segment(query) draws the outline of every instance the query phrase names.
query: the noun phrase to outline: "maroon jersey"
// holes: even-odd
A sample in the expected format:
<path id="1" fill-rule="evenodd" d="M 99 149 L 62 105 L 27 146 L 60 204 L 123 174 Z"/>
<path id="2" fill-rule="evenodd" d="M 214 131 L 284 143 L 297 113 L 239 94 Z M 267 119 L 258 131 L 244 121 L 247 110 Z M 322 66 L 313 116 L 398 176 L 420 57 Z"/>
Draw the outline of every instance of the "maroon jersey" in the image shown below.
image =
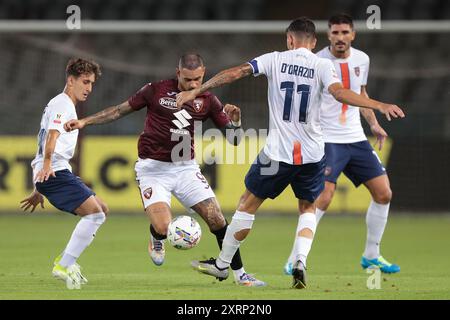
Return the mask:
<path id="1" fill-rule="evenodd" d="M 190 159 L 194 159 L 194 121 L 205 121 L 210 117 L 218 128 L 224 127 L 230 120 L 223 110 L 223 106 L 216 96 L 208 92 L 202 94 L 192 101 L 185 104 L 181 109 L 177 109 L 176 104 L 176 94 L 180 92 L 178 89 L 178 81 L 174 79 L 147 84 L 128 99 L 128 103 L 134 110 L 138 110 L 147 107 L 147 112 L 144 131 L 141 133 L 138 144 L 138 150 L 139 158 L 144 159 L 149 158 L 161 161 L 172 162 L 171 156 L 172 148 L 181 141 L 171 141 L 172 134 L 181 135 L 190 135 L 191 142 Z M 181 155 L 184 159 L 189 158 L 189 155 Z"/>

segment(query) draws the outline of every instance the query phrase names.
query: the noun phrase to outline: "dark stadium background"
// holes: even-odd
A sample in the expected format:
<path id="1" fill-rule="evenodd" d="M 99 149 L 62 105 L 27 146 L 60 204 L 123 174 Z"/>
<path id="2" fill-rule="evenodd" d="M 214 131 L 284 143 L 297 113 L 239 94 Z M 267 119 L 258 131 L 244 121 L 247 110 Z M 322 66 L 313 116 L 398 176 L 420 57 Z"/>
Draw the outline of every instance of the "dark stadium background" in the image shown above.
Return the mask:
<path id="1" fill-rule="evenodd" d="M 149 33 L 44 33 L 24 32 L 20 33 L 0 32 L 0 135 L 17 136 L 34 136 L 37 132 L 42 110 L 48 100 L 62 90 L 65 75 L 61 72 L 74 47 L 81 54 L 94 57 L 103 65 L 103 74 L 82 113 L 89 114 L 108 106 L 122 102 L 145 83 L 173 76 L 179 54 L 193 49 L 201 53 L 207 64 L 207 78 L 224 68 L 244 62 L 265 52 L 285 49 L 285 40 L 281 29 L 280 34 L 176 33 L 163 34 Z M 394 142 L 388 166 L 394 196 L 392 204 L 393 212 L 448 212 L 450 207 L 448 180 L 450 175 L 450 32 L 411 32 L 358 34 L 354 46 L 368 53 L 371 59 L 368 89 L 370 95 L 380 100 L 396 103 L 406 111 L 407 119 L 390 123 L 378 117 Z M 218 1 L 196 0 L 180 0 L 158 1 L 154 0 L 72 1 L 36 0 L 32 1 L 0 0 L 0 20 L 65 20 L 68 15 L 64 12 L 69 5 L 74 4 L 81 6 L 83 20 L 124 20 L 171 21 L 198 20 L 205 21 L 226 20 L 247 21 L 288 20 L 304 15 L 316 20 L 325 20 L 335 12 L 349 12 L 357 20 L 365 20 L 367 5 L 380 5 L 382 21 L 397 20 L 450 20 L 450 2 L 445 0 L 412 1 L 322 0 L 311 1 L 227 0 Z M 243 125 L 247 128 L 266 128 L 268 123 L 268 110 L 266 106 L 266 82 L 264 78 L 254 79 L 248 78 L 237 84 L 214 91 L 225 102 L 232 102 L 244 108 Z M 87 128 L 85 135 L 138 135 L 142 129 L 143 115 L 142 111 L 110 125 Z M 326 34 L 320 33 L 317 50 L 327 44 Z M 0 149 L 0 173 L 5 171 L 5 156 Z"/>

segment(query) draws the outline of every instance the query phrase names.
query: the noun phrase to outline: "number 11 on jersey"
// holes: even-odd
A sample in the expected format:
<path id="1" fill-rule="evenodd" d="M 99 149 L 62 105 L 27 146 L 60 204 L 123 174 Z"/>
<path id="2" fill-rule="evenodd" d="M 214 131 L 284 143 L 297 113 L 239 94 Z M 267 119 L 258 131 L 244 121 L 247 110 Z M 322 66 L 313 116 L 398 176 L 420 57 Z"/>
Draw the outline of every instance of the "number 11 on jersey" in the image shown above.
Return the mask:
<path id="1" fill-rule="evenodd" d="M 292 100 L 294 91 L 294 87 L 295 83 L 291 81 L 286 81 L 281 83 L 281 90 L 286 91 L 285 98 L 283 113 L 283 121 L 291 121 Z M 301 84 L 297 86 L 297 90 L 295 91 L 301 95 L 300 103 L 299 118 L 299 123 L 306 123 L 307 110 L 309 103 L 310 89 L 311 85 Z"/>

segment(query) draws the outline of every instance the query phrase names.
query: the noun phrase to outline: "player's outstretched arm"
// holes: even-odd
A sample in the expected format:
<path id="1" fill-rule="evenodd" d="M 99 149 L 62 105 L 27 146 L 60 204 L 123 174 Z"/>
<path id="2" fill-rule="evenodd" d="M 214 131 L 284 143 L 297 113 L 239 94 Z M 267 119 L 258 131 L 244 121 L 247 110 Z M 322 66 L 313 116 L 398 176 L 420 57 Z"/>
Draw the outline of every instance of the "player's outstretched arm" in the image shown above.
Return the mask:
<path id="1" fill-rule="evenodd" d="M 70 120 L 64 124 L 64 129 L 69 132 L 70 131 L 83 128 L 88 125 L 101 124 L 105 124 L 119 119 L 128 114 L 129 114 L 135 110 L 130 106 L 128 101 L 126 101 L 121 104 L 107 108 L 95 114 L 79 120 Z"/>
<path id="2" fill-rule="evenodd" d="M 185 103 L 194 99 L 199 95 L 213 88 L 219 87 L 225 84 L 229 84 L 253 73 L 253 69 L 249 63 L 247 63 L 228 69 L 221 71 L 206 82 L 199 88 L 188 91 L 184 91 L 177 94 L 177 107 L 179 108 Z"/>
<path id="3" fill-rule="evenodd" d="M 35 188 L 34 190 L 28 197 L 24 199 L 20 202 L 21 206 L 20 207 L 22 210 L 26 212 L 29 208 L 31 208 L 30 213 L 33 213 L 36 207 L 37 207 L 39 203 L 44 210 L 44 198 Z"/>
<path id="4" fill-rule="evenodd" d="M 45 144 L 44 153 L 44 157 L 43 168 L 38 172 L 34 178 L 34 182 L 39 182 L 41 183 L 48 180 L 50 176 L 56 177 L 55 173 L 51 166 L 51 159 L 55 149 L 57 140 L 60 135 L 60 131 L 52 129 L 48 132 Z"/>
<path id="5" fill-rule="evenodd" d="M 403 111 L 397 105 L 389 104 L 384 103 L 358 94 L 350 90 L 343 87 L 341 83 L 336 82 L 330 85 L 328 89 L 331 95 L 338 101 L 342 103 L 349 104 L 355 106 L 377 110 L 384 114 L 389 121 L 391 121 L 391 117 L 398 118 L 398 117 L 402 118 L 405 116 Z"/>

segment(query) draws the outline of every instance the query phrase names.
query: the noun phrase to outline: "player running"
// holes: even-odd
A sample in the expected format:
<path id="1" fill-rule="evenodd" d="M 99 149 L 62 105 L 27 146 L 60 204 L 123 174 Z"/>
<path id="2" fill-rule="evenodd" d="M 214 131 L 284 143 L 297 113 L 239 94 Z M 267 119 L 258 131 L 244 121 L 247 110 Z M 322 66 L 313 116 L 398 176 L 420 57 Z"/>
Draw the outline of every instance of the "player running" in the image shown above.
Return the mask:
<path id="1" fill-rule="evenodd" d="M 80 120 L 71 120 L 64 125 L 67 130 L 81 129 L 88 125 L 109 123 L 142 108 L 147 108 L 144 132 L 139 136 L 138 149 L 139 158 L 135 165 L 136 177 L 145 211 L 150 221 L 150 239 L 148 248 L 152 261 L 158 266 L 163 264 L 165 257 L 164 241 L 167 235 L 167 229 L 172 217 L 170 207 L 172 194 L 187 208 L 191 208 L 201 216 L 207 224 L 211 232 L 215 235 L 221 249 L 227 225 L 213 191 L 202 174 L 194 157 L 194 121 L 205 121 L 210 118 L 216 126 L 226 132 L 227 140 L 236 145 L 239 139 L 241 121 L 239 108 L 228 104 L 224 107 L 217 97 L 210 93 L 206 92 L 179 111 L 176 105 L 176 94 L 183 90 L 198 88 L 202 83 L 205 71 L 203 61 L 199 54 L 189 53 L 181 56 L 176 72 L 177 78 L 147 84 L 122 104 L 108 108 L 93 115 Z M 245 272 L 241 259 L 240 252 L 233 254 L 231 265 L 236 283 L 246 286 L 265 286 L 264 282 Z M 188 148 L 179 148 L 180 143 Z"/>
<path id="2" fill-rule="evenodd" d="M 218 258 L 203 262 L 197 262 L 198 271 L 221 278 L 228 278 L 228 267 L 232 257 L 252 228 L 256 211 L 267 198 L 275 198 L 290 184 L 298 200 L 300 214 L 298 232 L 294 246 L 295 260 L 293 267 L 293 288 L 306 288 L 306 260 L 311 247 L 316 227 L 315 201 L 323 190 L 325 165 L 324 146 L 320 124 L 320 108 L 323 91 L 328 91 L 334 98 L 343 103 L 379 110 L 389 119 L 405 116 L 398 106 L 383 103 L 357 94 L 350 90 L 344 88 L 330 60 L 320 58 L 311 52 L 316 43 L 315 26 L 309 18 L 299 18 L 291 23 L 286 31 L 287 51 L 267 53 L 239 66 L 222 71 L 197 89 L 180 93 L 177 97 L 177 105 L 182 106 L 207 90 L 235 81 L 251 74 L 257 76 L 263 74 L 268 77 L 269 130 L 267 143 L 245 177 L 246 190 L 228 228 L 223 242 L 223 246 Z"/>
<path id="3" fill-rule="evenodd" d="M 325 178 L 325 188 L 316 203 L 316 219 L 318 223 L 330 204 L 334 195 L 337 180 L 342 172 L 351 180 L 357 188 L 361 183 L 371 192 L 372 199 L 366 215 L 367 231 L 366 245 L 360 263 L 364 269 L 375 266 L 385 273 L 396 273 L 400 271 L 400 267 L 387 261 L 381 256 L 379 247 L 387 221 L 390 203 L 392 195 L 388 176 L 376 153 L 368 142 L 361 125 L 360 112 L 370 126 L 373 135 L 377 137 L 377 142 L 381 150 L 387 134 L 379 124 L 373 111 L 369 109 L 361 109 L 336 101 L 330 93 L 325 92 L 322 102 L 321 125 L 323 132 L 325 144 L 326 163 Z M 363 52 L 352 47 L 351 44 L 355 37 L 352 18 L 344 13 L 330 17 L 328 24 L 330 45 L 317 53 L 319 57 L 331 60 L 335 67 L 344 87 L 364 96 L 368 97 L 366 89 L 369 67 L 369 57 Z M 293 249 L 284 269 L 286 274 L 292 274 L 292 268 L 295 261 L 295 250 Z"/>
<path id="4" fill-rule="evenodd" d="M 81 274 L 81 268 L 76 262 L 80 255 L 92 242 L 98 229 L 105 221 L 108 210 L 103 201 L 76 176 L 72 173 L 72 169 L 69 163 L 75 152 L 78 134 L 78 129 L 69 133 L 64 130 L 63 125 L 66 120 L 77 118 L 76 107 L 79 102 L 84 102 L 92 91 L 94 82 L 102 75 L 98 63 L 77 58 L 69 59 L 66 69 L 66 85 L 63 92 L 51 99 L 44 110 L 38 136 L 38 149 L 35 157 L 31 164 L 33 171 L 33 181 L 35 185 L 35 189 L 29 197 L 21 201 L 21 207 L 25 212 L 30 208 L 32 213 L 38 204 L 44 209 L 44 202 L 43 195 L 54 206 L 60 210 L 80 216 L 80 220 L 76 226 L 68 243 L 62 254 L 55 259 L 52 272 L 53 276 L 66 282 L 67 288 L 72 289 L 80 289 L 81 285 L 87 283 L 87 279 Z"/>

